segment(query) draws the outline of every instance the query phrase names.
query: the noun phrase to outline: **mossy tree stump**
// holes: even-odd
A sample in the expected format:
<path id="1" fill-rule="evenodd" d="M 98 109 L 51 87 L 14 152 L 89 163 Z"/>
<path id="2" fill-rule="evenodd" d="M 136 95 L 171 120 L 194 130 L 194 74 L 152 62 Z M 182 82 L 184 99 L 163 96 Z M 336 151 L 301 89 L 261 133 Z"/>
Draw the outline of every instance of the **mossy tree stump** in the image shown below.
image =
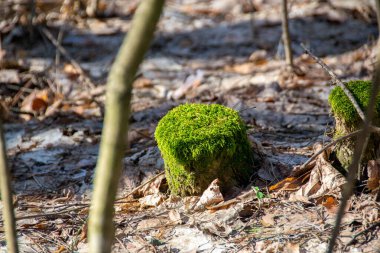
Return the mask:
<path id="1" fill-rule="evenodd" d="M 329 100 L 335 120 L 335 124 L 334 139 L 336 139 L 360 129 L 362 121 L 351 102 L 340 87 L 335 87 L 331 92 L 329 96 Z M 372 85 L 371 81 L 356 80 L 348 82 L 345 86 L 349 89 L 361 108 L 365 111 L 368 105 L 371 93 Z M 334 151 L 343 168 L 347 170 L 352 161 L 352 160 L 356 139 L 357 138 L 353 137 L 337 144 Z M 378 135 L 372 134 L 365 152 L 362 157 L 362 163 L 365 163 L 369 160 L 378 158 L 380 139 Z M 380 126 L 380 98 L 378 96 L 375 110 L 376 112 L 373 121 L 373 125 Z"/>
<path id="2" fill-rule="evenodd" d="M 181 196 L 201 194 L 216 177 L 220 180 L 222 191 L 226 191 L 235 185 L 243 185 L 248 183 L 253 171 L 253 154 L 247 137 L 245 125 L 236 111 L 221 105 L 214 104 L 210 105 L 200 104 L 185 104 L 177 107 L 168 112 L 160 121 L 155 132 L 155 137 L 164 160 L 166 177 L 168 182 L 169 188 L 172 194 Z"/>

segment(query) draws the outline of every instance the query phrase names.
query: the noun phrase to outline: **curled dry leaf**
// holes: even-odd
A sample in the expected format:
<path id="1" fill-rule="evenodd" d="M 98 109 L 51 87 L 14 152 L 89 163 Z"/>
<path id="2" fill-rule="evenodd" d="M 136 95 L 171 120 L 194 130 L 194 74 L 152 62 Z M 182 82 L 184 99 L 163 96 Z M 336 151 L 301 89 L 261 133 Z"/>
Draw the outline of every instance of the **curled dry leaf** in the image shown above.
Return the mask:
<path id="1" fill-rule="evenodd" d="M 333 167 L 327 159 L 328 155 L 331 151 L 331 148 L 317 157 L 313 167 L 309 167 L 301 173 L 295 173 L 299 176 L 291 176 L 270 187 L 270 191 L 277 191 L 281 190 L 286 191 L 296 191 L 288 197 L 293 200 L 298 200 L 303 199 L 303 202 L 312 199 L 319 199 L 327 195 L 330 196 L 339 195 L 341 188 L 345 182 L 344 176 Z M 319 144 L 314 147 L 315 151 L 320 150 L 322 146 Z"/>
<path id="2" fill-rule="evenodd" d="M 194 208 L 194 210 L 201 211 L 199 210 L 204 210 L 206 207 L 214 205 L 224 201 L 223 195 L 221 194 L 219 186 L 219 181 L 220 180 L 216 179 L 211 182 L 211 183 L 208 188 L 204 191 L 200 199 L 196 204 Z"/>
<path id="3" fill-rule="evenodd" d="M 26 97 L 23 101 L 21 107 L 21 111 L 27 112 L 35 115 L 38 114 L 44 113 L 47 108 L 53 101 L 53 96 L 52 92 L 48 89 L 43 89 L 45 90 L 35 90 Z M 21 116 L 26 120 L 30 120 L 31 116 L 27 114 Z"/>
<path id="4" fill-rule="evenodd" d="M 195 75 L 190 75 L 190 76 L 186 78 L 185 83 L 178 88 L 178 89 L 173 92 L 168 94 L 169 97 L 175 100 L 181 99 L 182 98 L 192 89 L 194 89 L 201 85 L 202 82 L 204 78 L 204 72 L 201 70 L 197 70 Z"/>
<path id="5" fill-rule="evenodd" d="M 174 209 L 172 210 L 170 210 L 168 214 L 170 220 L 175 224 L 182 224 L 183 222 L 183 218 L 181 214 L 178 210 Z"/>
<path id="6" fill-rule="evenodd" d="M 152 88 L 153 86 L 153 81 L 149 79 L 144 77 L 139 77 L 141 78 L 136 79 L 133 84 L 133 88 L 139 89 L 146 88 Z"/>
<path id="7" fill-rule="evenodd" d="M 332 213 L 336 213 L 338 209 L 339 204 L 337 198 L 333 196 L 331 196 L 325 195 L 327 196 L 323 196 L 320 201 L 322 205 L 326 208 L 328 212 Z M 318 201 L 317 202 L 318 204 Z"/>
<path id="8" fill-rule="evenodd" d="M 369 190 L 374 191 L 379 190 L 380 180 L 380 160 L 371 160 L 369 161 L 368 162 L 367 168 L 368 172 L 368 179 L 367 186 Z"/>
<path id="9" fill-rule="evenodd" d="M 156 178 L 139 189 L 138 190 L 135 195 L 140 196 L 145 196 L 157 194 L 160 192 L 160 187 L 163 182 L 164 178 L 165 180 L 165 175 L 163 174 L 156 177 Z"/>
<path id="10" fill-rule="evenodd" d="M 275 215 L 273 214 L 267 214 L 262 217 L 261 222 L 264 227 L 270 227 L 275 225 L 275 221 L 274 219 Z"/>
<path id="11" fill-rule="evenodd" d="M 164 196 L 163 194 L 158 192 L 159 193 L 151 194 L 153 195 L 148 195 L 144 197 L 139 199 L 139 204 L 140 202 L 141 207 L 155 207 L 161 204 L 164 200 Z"/>
<path id="12" fill-rule="evenodd" d="M 345 179 L 343 175 L 334 168 L 327 159 L 327 154 L 330 150 L 329 149 L 327 153 L 322 153 L 322 154 L 316 158 L 316 162 L 315 167 L 311 170 L 310 177 L 309 181 L 304 185 L 296 192 L 293 194 L 304 196 L 310 199 L 316 199 L 326 195 L 339 195 L 342 187 L 345 183 Z M 319 150 L 322 146 L 317 144 L 314 149 Z"/>

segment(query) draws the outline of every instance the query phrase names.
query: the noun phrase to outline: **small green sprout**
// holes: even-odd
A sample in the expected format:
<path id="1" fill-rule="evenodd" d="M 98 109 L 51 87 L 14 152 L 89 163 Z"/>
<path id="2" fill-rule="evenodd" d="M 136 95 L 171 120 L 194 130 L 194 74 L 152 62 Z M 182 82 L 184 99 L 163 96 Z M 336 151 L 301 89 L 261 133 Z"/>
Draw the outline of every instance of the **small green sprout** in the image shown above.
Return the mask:
<path id="1" fill-rule="evenodd" d="M 262 200 L 262 199 L 267 197 L 259 188 L 258 186 L 252 186 L 252 189 L 256 194 L 257 199 Z"/>

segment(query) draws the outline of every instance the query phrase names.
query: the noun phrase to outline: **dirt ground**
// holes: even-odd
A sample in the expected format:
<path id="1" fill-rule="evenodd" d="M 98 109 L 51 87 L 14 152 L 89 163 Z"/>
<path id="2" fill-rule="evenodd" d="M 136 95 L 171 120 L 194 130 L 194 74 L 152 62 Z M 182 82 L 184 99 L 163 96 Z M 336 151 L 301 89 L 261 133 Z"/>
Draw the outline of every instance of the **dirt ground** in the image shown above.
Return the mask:
<path id="1" fill-rule="evenodd" d="M 124 160 L 125 165 L 115 208 L 116 239 L 113 252 L 325 252 L 333 226 L 344 178 L 331 164 L 326 155 L 321 156 L 308 166 L 308 173 L 300 175 L 295 172 L 320 146 L 331 141 L 334 122 L 327 100 L 333 86 L 328 75 L 302 50 L 301 42 L 330 67 L 342 81 L 357 79 L 371 79 L 375 58 L 378 32 L 374 7 L 365 1 L 325 1 L 299 0 L 289 1 L 290 30 L 296 66 L 303 75 L 292 74 L 285 66 L 283 46 L 281 40 L 280 0 L 235 1 L 231 0 L 206 1 L 186 0 L 172 0 L 167 3 L 150 50 L 140 69 L 133 91 L 131 123 L 128 135 L 128 147 Z M 8 1 L 1 2 L 0 37 L 0 100 L 5 110 L 5 134 L 15 196 L 18 236 L 21 252 L 87 252 L 87 217 L 104 111 L 106 77 L 125 34 L 128 30 L 138 1 L 112 1 L 100 4 L 105 16 L 98 19 L 84 17 L 83 6 L 66 5 L 61 1 L 42 1 L 37 1 L 33 18 L 26 6 Z M 176 105 L 190 103 L 218 103 L 236 109 L 249 127 L 248 135 L 261 157 L 250 187 L 239 189 L 215 207 L 198 207 L 199 197 L 178 198 L 168 195 L 164 189 L 163 161 L 154 139 L 155 128 L 160 118 Z M 379 252 L 380 204 L 375 201 L 375 193 L 367 189 L 357 193 L 350 201 L 337 244 L 336 252 Z M 5 252 L 3 224 L 0 220 L 0 251 Z M 286 178 L 285 184 L 269 187 Z"/>

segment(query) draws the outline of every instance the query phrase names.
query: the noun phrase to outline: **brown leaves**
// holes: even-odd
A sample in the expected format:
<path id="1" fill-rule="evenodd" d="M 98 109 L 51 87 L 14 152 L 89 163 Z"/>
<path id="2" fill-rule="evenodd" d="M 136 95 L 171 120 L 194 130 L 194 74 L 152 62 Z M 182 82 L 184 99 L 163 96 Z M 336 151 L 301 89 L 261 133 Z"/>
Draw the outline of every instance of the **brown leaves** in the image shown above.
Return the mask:
<path id="1" fill-rule="evenodd" d="M 42 90 L 35 90 L 24 99 L 23 101 L 20 109 L 25 112 L 30 114 L 23 114 L 22 116 L 25 120 L 29 120 L 33 117 L 30 115 L 40 115 L 44 113 L 49 105 L 52 104 L 53 100 L 53 96 L 52 92 L 48 89 L 44 89 Z"/>
<path id="2" fill-rule="evenodd" d="M 301 198 L 305 198 L 305 201 L 310 200 L 315 200 L 319 203 L 324 205 L 328 209 L 332 209 L 338 204 L 335 196 L 339 196 L 343 185 L 345 182 L 344 176 L 333 167 L 327 159 L 327 153 L 323 153 L 317 157 L 314 166 L 308 170 L 305 170 L 299 177 L 288 177 L 270 188 L 271 191 L 292 191 L 289 198 L 297 200 Z M 314 150 L 316 151 L 323 147 L 320 145 L 315 145 Z"/>
<path id="3" fill-rule="evenodd" d="M 380 179 L 380 161 L 378 160 L 372 160 L 368 161 L 367 169 L 368 171 L 368 179 L 367 186 L 369 190 L 374 191 L 379 191 Z"/>

